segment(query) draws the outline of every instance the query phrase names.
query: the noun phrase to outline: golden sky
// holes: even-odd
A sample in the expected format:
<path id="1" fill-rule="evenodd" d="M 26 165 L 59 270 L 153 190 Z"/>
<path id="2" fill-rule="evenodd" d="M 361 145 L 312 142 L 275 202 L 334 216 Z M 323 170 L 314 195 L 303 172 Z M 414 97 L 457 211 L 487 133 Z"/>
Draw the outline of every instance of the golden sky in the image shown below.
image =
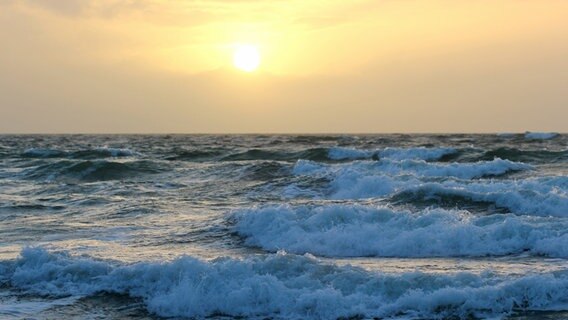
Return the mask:
<path id="1" fill-rule="evenodd" d="M 470 132 L 568 131 L 568 1 L 562 0 L 288 0 L 223 0 L 201 1 L 179 0 L 0 0 L 0 132 L 174 133 L 273 132 L 283 133 Z M 233 52 L 242 44 L 252 44 L 258 48 L 262 60 L 259 69 L 249 73 L 235 69 L 232 63 Z"/>

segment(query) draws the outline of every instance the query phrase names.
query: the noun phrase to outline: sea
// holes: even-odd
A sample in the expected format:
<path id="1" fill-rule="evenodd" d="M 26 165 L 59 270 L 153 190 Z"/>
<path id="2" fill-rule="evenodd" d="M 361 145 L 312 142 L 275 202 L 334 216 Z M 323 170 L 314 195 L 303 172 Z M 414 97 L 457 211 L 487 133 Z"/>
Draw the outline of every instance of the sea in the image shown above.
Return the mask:
<path id="1" fill-rule="evenodd" d="M 469 319 L 568 319 L 568 134 L 529 132 L 504 134 L 275 135 L 0 135 L 0 319 Z"/>

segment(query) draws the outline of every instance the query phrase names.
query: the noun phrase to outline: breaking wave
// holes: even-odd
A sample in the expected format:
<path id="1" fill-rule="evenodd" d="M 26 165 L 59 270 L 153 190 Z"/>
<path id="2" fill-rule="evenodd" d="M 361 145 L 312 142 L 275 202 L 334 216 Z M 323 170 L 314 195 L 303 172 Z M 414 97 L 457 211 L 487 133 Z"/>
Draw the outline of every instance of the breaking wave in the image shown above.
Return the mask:
<path id="1" fill-rule="evenodd" d="M 511 314 L 517 311 L 544 310 L 562 310 L 568 308 L 568 273 L 564 271 L 534 275 L 510 276 L 496 275 L 489 271 L 481 274 L 464 273 L 446 274 L 430 274 L 418 272 L 393 274 L 371 272 L 355 267 L 324 264 L 311 257 L 280 254 L 239 259 L 221 258 L 208 262 L 186 257 L 163 263 L 139 263 L 131 265 L 120 265 L 84 258 L 72 257 L 64 253 L 51 253 L 39 248 L 23 249 L 17 261 L 0 265 L 0 275 L 4 282 L 24 292 L 54 297 L 69 296 L 88 296 L 103 292 L 124 294 L 141 299 L 149 311 L 160 316 L 200 318 L 210 316 L 226 315 L 235 317 L 289 319 L 323 319 L 388 317 L 421 318 L 485 318 L 496 315 Z"/>
<path id="2" fill-rule="evenodd" d="M 387 208 L 352 205 L 302 206 L 296 207 L 283 205 L 238 211 L 233 213 L 230 218 L 235 221 L 234 230 L 245 239 L 246 245 L 260 247 L 269 251 L 284 250 L 299 254 L 309 253 L 322 256 L 335 257 L 357 257 L 366 256 L 389 257 L 437 257 L 510 255 L 525 252 L 535 255 L 541 255 L 568 258 L 568 249 L 564 244 L 568 243 L 568 220 L 501 214 L 486 216 L 477 216 L 465 211 L 434 209 L 427 209 L 419 212 L 397 211 Z"/>
<path id="3" fill-rule="evenodd" d="M 518 179 L 488 179 L 521 170 L 533 169 L 530 165 L 506 160 L 496 159 L 492 161 L 484 161 L 473 163 L 430 163 L 414 160 L 394 161 L 382 160 L 377 162 L 359 161 L 346 164 L 337 164 L 329 165 L 307 161 L 298 161 L 293 169 L 295 175 L 306 175 L 325 178 L 328 182 L 325 197 L 336 199 L 390 198 L 393 203 L 417 204 L 421 208 L 425 202 L 432 204 L 450 204 L 454 207 L 469 206 L 473 202 L 487 204 L 517 214 L 564 217 L 568 216 L 568 176 L 558 176 Z"/>

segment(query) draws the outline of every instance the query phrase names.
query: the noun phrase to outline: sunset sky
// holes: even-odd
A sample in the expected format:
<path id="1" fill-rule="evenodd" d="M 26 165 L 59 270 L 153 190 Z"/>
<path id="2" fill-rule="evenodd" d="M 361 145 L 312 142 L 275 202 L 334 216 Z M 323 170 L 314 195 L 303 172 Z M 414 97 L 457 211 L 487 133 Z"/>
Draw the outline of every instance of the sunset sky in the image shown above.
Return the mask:
<path id="1" fill-rule="evenodd" d="M 326 0 L 216 0 L 210 1 L 162 0 L 0 0 L 0 133 L 316 133 L 449 132 L 483 132 L 568 131 L 568 1 L 560 0 Z M 261 61 L 257 70 L 247 72 L 235 68 L 233 54 L 244 44 L 256 48 Z"/>

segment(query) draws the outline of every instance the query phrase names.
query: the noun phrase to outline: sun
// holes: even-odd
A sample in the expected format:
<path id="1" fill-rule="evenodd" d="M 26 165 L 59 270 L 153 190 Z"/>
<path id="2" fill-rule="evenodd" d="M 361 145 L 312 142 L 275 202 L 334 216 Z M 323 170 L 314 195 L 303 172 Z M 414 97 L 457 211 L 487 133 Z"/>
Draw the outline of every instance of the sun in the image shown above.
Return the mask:
<path id="1" fill-rule="evenodd" d="M 259 51 L 257 47 L 253 45 L 239 45 L 236 49 L 233 55 L 233 63 L 236 68 L 246 72 L 251 72 L 255 70 L 259 67 L 261 59 Z"/>

